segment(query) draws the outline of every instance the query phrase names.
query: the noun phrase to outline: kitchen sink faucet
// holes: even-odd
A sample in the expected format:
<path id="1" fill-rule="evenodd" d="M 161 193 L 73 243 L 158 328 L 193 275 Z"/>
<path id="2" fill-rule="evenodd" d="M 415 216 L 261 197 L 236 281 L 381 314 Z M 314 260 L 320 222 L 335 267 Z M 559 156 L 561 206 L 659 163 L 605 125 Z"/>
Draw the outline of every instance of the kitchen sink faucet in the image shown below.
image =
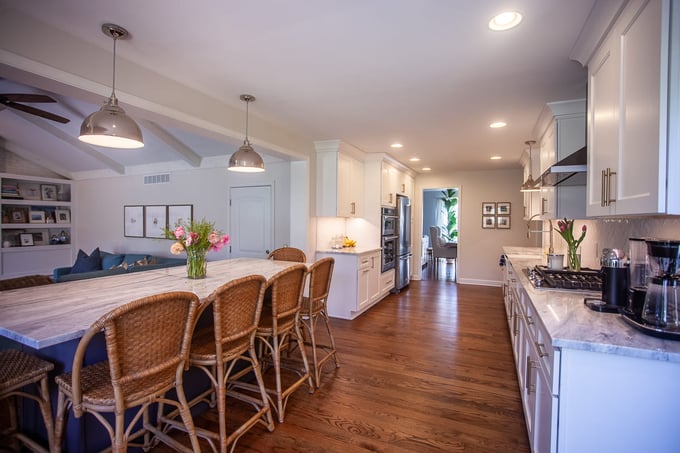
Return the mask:
<path id="1" fill-rule="evenodd" d="M 536 217 L 540 216 L 542 214 L 533 214 L 527 221 L 527 238 L 530 239 L 531 237 L 531 233 L 549 233 L 549 244 L 548 253 L 553 255 L 554 251 L 553 234 L 554 229 L 553 226 L 552 219 L 548 219 L 550 226 L 548 231 L 542 230 L 544 229 L 538 230 L 531 230 L 531 221 Z"/>

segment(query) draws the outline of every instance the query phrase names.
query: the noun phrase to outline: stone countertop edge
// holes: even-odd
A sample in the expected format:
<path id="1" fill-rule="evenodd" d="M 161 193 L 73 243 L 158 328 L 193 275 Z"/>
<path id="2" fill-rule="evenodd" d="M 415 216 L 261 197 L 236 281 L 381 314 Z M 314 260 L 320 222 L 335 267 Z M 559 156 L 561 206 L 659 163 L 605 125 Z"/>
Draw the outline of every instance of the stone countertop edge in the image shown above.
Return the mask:
<path id="1" fill-rule="evenodd" d="M 518 280 L 529 296 L 530 301 L 550 336 L 554 347 L 619 355 L 647 359 L 680 363 L 680 341 L 662 339 L 642 333 L 627 323 L 620 314 L 595 312 L 584 305 L 584 298 L 589 296 L 594 297 L 600 296 L 597 292 L 588 294 L 533 288 L 522 269 L 544 263 L 544 256 L 540 248 L 532 247 L 514 247 L 506 246 L 503 250 L 514 269 Z"/>
<path id="2" fill-rule="evenodd" d="M 382 249 L 379 247 L 370 248 L 350 247 L 335 249 L 320 249 L 316 250 L 317 253 L 334 254 L 340 254 L 359 255 L 372 252 L 380 251 Z"/>

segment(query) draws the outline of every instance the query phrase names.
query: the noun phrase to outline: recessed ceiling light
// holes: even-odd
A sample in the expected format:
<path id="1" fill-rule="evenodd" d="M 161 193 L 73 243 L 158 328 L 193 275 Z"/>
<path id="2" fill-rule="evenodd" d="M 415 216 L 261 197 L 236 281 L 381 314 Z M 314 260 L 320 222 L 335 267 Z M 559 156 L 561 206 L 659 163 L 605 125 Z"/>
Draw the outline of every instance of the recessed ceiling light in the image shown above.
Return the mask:
<path id="1" fill-rule="evenodd" d="M 506 123 L 502 121 L 496 121 L 498 122 L 494 122 L 489 125 L 490 128 L 502 128 L 507 126 L 507 123 Z"/>
<path id="2" fill-rule="evenodd" d="M 413 157 L 408 160 L 412 162 L 416 162 L 420 161 L 420 158 L 416 157 Z"/>
<path id="3" fill-rule="evenodd" d="M 522 16 L 519 12 L 513 11 L 506 11 L 508 12 L 503 12 L 495 16 L 489 21 L 488 26 L 490 30 L 497 31 L 503 31 L 508 30 L 517 26 L 522 20 Z"/>
<path id="4" fill-rule="evenodd" d="M 431 168 L 429 167 L 424 167 L 423 166 L 422 171 L 431 171 Z"/>
<path id="5" fill-rule="evenodd" d="M 491 155 L 490 160 L 500 160 L 503 158 L 500 156 L 492 156 Z"/>
<path id="6" fill-rule="evenodd" d="M 399 143 L 394 143 L 389 146 L 392 148 L 402 148 L 403 146 L 403 144 Z"/>

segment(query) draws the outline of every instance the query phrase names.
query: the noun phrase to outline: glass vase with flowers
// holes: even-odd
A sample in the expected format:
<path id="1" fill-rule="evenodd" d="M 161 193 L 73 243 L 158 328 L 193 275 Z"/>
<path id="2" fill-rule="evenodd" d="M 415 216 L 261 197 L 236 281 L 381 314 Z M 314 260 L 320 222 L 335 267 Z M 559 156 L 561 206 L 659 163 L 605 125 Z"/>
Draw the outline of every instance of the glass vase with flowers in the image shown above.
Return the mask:
<path id="1" fill-rule="evenodd" d="M 173 230 L 165 230 L 166 237 L 175 240 L 170 250 L 173 255 L 178 255 L 185 251 L 187 255 L 187 274 L 188 278 L 195 279 L 205 278 L 207 270 L 207 261 L 206 256 L 209 251 L 218 251 L 225 245 L 229 244 L 230 240 L 229 236 L 215 229 L 214 222 L 210 222 L 204 219 L 199 221 L 193 220 L 186 222 L 179 221 Z"/>
<path id="2" fill-rule="evenodd" d="M 581 271 L 581 258 L 578 249 L 581 243 L 584 239 L 586 235 L 587 229 L 586 225 L 582 225 L 580 238 L 576 239 L 573 232 L 574 220 L 570 220 L 565 218 L 563 220 L 559 220 L 555 229 L 567 243 L 567 265 L 569 270 L 574 271 Z"/>

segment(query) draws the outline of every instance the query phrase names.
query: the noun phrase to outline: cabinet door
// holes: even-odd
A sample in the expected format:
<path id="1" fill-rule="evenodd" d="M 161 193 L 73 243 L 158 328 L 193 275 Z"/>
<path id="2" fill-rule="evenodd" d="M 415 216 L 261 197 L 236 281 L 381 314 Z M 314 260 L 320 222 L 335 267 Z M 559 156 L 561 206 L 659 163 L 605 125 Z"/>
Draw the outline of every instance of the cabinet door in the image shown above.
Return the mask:
<path id="1" fill-rule="evenodd" d="M 396 206 L 397 178 L 398 178 L 397 171 L 394 167 L 385 162 L 382 162 L 381 167 L 381 204 L 384 206 Z"/>
<path id="2" fill-rule="evenodd" d="M 618 42 L 615 36 L 610 36 L 594 56 L 588 70 L 589 74 L 588 93 L 588 168 L 587 191 L 587 216 L 609 215 L 613 210 L 607 199 L 607 188 L 613 188 L 611 172 L 617 171 L 618 147 L 619 89 L 620 85 L 619 72 L 619 64 L 620 56 Z"/>
<path id="3" fill-rule="evenodd" d="M 553 396 L 550 389 L 549 383 L 545 375 L 537 368 L 536 378 L 537 378 L 535 390 L 535 413 L 534 424 L 533 451 L 540 452 L 556 452 L 557 436 L 557 397 Z"/>
<path id="4" fill-rule="evenodd" d="M 370 269 L 368 277 L 368 291 L 369 301 L 373 302 L 377 300 L 381 297 L 380 284 L 380 253 L 375 253 L 370 256 Z"/>
<path id="5" fill-rule="evenodd" d="M 349 185 L 350 201 L 349 209 L 350 209 L 350 217 L 364 217 L 364 199 L 365 195 L 364 186 L 364 163 L 355 159 L 351 159 L 350 173 L 350 177 L 347 183 Z"/>
<path id="6" fill-rule="evenodd" d="M 364 306 L 369 303 L 371 287 L 370 283 L 371 279 L 371 257 L 368 255 L 363 255 L 359 257 L 357 295 L 357 305 L 356 309 L 359 310 Z"/>

